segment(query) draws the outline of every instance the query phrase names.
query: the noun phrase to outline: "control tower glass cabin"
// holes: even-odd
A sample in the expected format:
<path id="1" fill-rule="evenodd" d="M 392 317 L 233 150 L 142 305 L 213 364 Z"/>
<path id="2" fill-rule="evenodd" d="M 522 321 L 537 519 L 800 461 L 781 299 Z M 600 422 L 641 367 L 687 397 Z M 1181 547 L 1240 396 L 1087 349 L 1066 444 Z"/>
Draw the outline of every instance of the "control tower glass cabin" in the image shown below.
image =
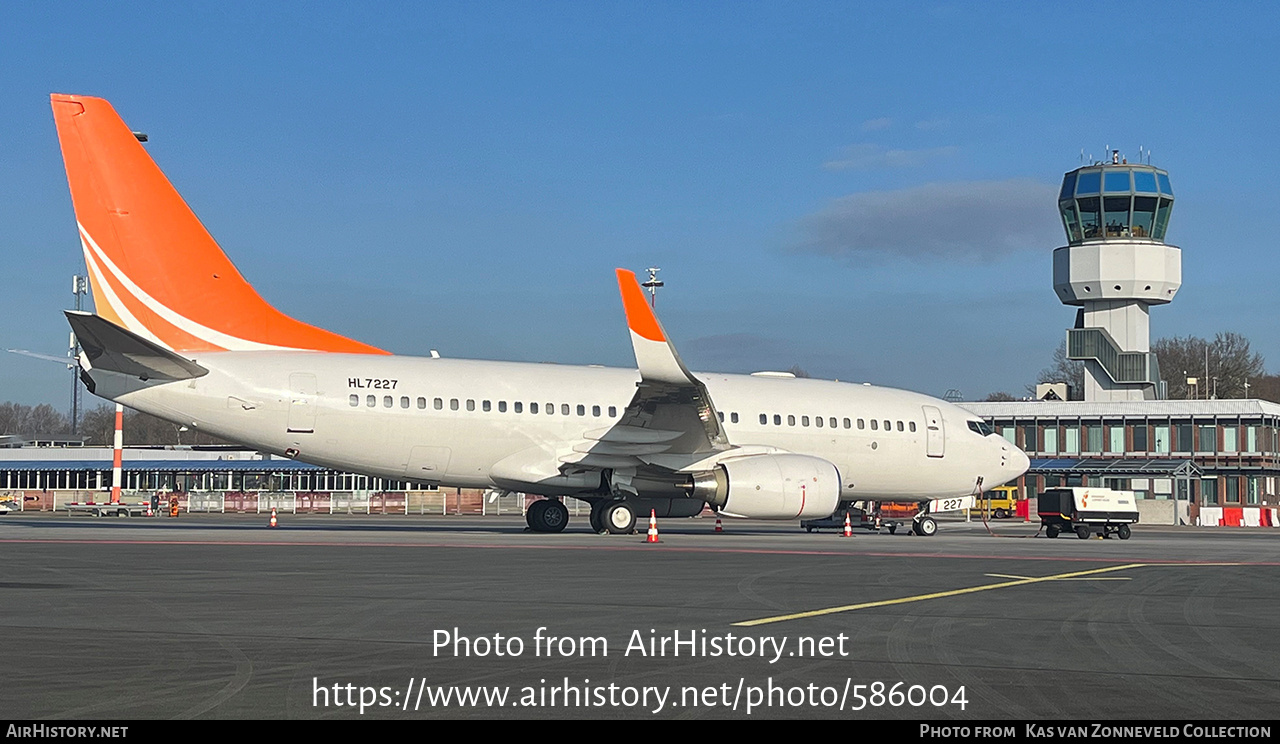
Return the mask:
<path id="1" fill-rule="evenodd" d="M 1065 174 L 1059 197 L 1059 210 L 1069 244 L 1054 251 L 1054 287 L 1060 302 L 1079 307 L 1075 327 L 1067 331 L 1068 358 L 1086 361 L 1085 400 L 1138 400 L 1162 397 L 1158 365 L 1149 343 L 1149 306 L 1171 302 L 1181 283 L 1181 249 L 1164 243 L 1174 200 L 1168 172 L 1148 165 L 1125 163 L 1116 151 L 1109 162 L 1091 164 Z"/>
<path id="2" fill-rule="evenodd" d="M 1115 238 L 1136 238 L 1164 242 L 1174 198 L 1167 172 L 1147 165 L 1120 164 L 1086 166 L 1065 174 L 1059 198 L 1059 207 L 1070 246 L 1087 241 Z"/>

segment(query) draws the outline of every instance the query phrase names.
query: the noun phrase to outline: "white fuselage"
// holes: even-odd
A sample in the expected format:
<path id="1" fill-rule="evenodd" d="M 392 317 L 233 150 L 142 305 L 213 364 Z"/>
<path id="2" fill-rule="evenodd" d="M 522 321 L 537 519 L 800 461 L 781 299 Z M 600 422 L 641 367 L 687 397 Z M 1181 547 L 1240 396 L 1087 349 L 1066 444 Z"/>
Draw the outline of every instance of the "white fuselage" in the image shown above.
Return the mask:
<path id="1" fill-rule="evenodd" d="M 590 433 L 615 425 L 635 393 L 638 371 L 605 367 L 309 352 L 217 352 L 194 357 L 211 372 L 200 378 L 148 386 L 114 375 L 98 376 L 98 393 L 138 409 L 224 438 L 326 467 L 452 487 L 494 488 L 493 466 L 521 452 L 545 450 L 549 473 Z M 976 416 L 943 401 L 908 391 L 822 380 L 700 373 L 732 446 L 772 448 L 824 458 L 839 468 L 842 499 L 936 498 L 971 493 L 981 476 L 984 490 L 1016 478 L 1027 469 L 1027 456 L 1002 438 L 972 431 Z"/>

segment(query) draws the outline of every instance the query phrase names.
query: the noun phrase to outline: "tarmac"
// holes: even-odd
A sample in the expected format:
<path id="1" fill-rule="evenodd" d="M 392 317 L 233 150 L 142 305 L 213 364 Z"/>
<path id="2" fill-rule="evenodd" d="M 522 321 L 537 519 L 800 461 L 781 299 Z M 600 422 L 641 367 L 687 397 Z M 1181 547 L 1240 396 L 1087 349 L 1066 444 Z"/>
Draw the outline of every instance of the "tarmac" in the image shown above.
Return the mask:
<path id="1" fill-rule="evenodd" d="M 268 529 L 266 515 L 183 515 L 178 518 L 100 518 L 42 514 L 0 516 L 0 668 L 4 668 L 6 714 L 17 719 L 542 718 L 793 718 L 963 720 L 1231 720 L 1272 718 L 1280 695 L 1280 530 L 1136 526 L 1131 540 L 1036 536 L 1038 525 L 1004 521 L 991 524 L 944 521 L 933 537 L 856 530 L 850 539 L 833 530 L 807 534 L 796 525 L 725 520 L 725 533 L 714 534 L 714 519 L 659 520 L 660 543 L 646 544 L 644 522 L 635 536 L 595 535 L 579 517 L 560 535 L 528 533 L 520 517 L 280 515 L 280 527 Z"/>

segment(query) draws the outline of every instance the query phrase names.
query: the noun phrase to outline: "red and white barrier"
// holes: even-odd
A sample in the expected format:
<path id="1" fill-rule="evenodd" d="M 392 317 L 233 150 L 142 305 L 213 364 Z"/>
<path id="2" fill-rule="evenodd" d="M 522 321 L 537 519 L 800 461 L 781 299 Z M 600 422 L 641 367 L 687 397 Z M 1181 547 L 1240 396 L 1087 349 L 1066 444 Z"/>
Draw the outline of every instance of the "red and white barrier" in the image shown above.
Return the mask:
<path id="1" fill-rule="evenodd" d="M 1200 507 L 1198 517 L 1196 521 L 1197 526 L 1210 527 L 1226 526 L 1231 527 L 1280 527 L 1280 509 L 1272 507 Z"/>

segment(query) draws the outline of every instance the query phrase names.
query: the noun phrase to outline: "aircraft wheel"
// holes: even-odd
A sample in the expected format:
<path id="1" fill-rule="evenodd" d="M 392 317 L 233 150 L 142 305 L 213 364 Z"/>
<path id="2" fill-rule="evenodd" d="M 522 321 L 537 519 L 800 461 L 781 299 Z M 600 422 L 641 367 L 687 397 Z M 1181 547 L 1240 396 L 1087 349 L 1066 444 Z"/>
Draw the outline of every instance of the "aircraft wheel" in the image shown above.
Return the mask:
<path id="1" fill-rule="evenodd" d="M 596 501 L 591 504 L 589 520 L 592 531 L 598 534 L 605 534 L 607 531 L 604 525 L 602 512 L 606 502 Z"/>
<path id="2" fill-rule="evenodd" d="M 915 523 L 914 530 L 919 536 L 931 536 L 935 534 L 937 530 L 937 522 L 928 516 Z"/>
<path id="3" fill-rule="evenodd" d="M 1075 533 L 1079 539 L 1086 540 L 1090 538 L 1092 532 L 1091 528 L 1086 525 L 1078 525 L 1075 529 Z"/>
<path id="4" fill-rule="evenodd" d="M 539 531 L 551 533 L 558 533 L 563 531 L 569 522 L 569 511 L 561 500 L 548 500 L 541 514 L 541 527 Z"/>
<path id="5" fill-rule="evenodd" d="M 538 500 L 531 503 L 526 511 L 526 523 L 530 530 L 537 531 L 544 531 L 541 526 L 542 524 L 542 515 L 547 506 L 550 501 L 544 500 Z"/>
<path id="6" fill-rule="evenodd" d="M 1046 526 L 1046 537 L 1051 538 L 1057 538 L 1061 531 L 1060 526 L 1056 524 L 1050 524 Z"/>
<path id="7" fill-rule="evenodd" d="M 608 503 L 602 511 L 602 523 L 610 534 L 629 534 L 634 530 L 636 521 L 636 514 L 633 506 L 628 501 L 622 500 Z"/>
<path id="8" fill-rule="evenodd" d="M 1126 524 L 1121 524 L 1117 529 L 1117 534 L 1121 540 L 1128 540 L 1131 536 L 1131 528 Z"/>

